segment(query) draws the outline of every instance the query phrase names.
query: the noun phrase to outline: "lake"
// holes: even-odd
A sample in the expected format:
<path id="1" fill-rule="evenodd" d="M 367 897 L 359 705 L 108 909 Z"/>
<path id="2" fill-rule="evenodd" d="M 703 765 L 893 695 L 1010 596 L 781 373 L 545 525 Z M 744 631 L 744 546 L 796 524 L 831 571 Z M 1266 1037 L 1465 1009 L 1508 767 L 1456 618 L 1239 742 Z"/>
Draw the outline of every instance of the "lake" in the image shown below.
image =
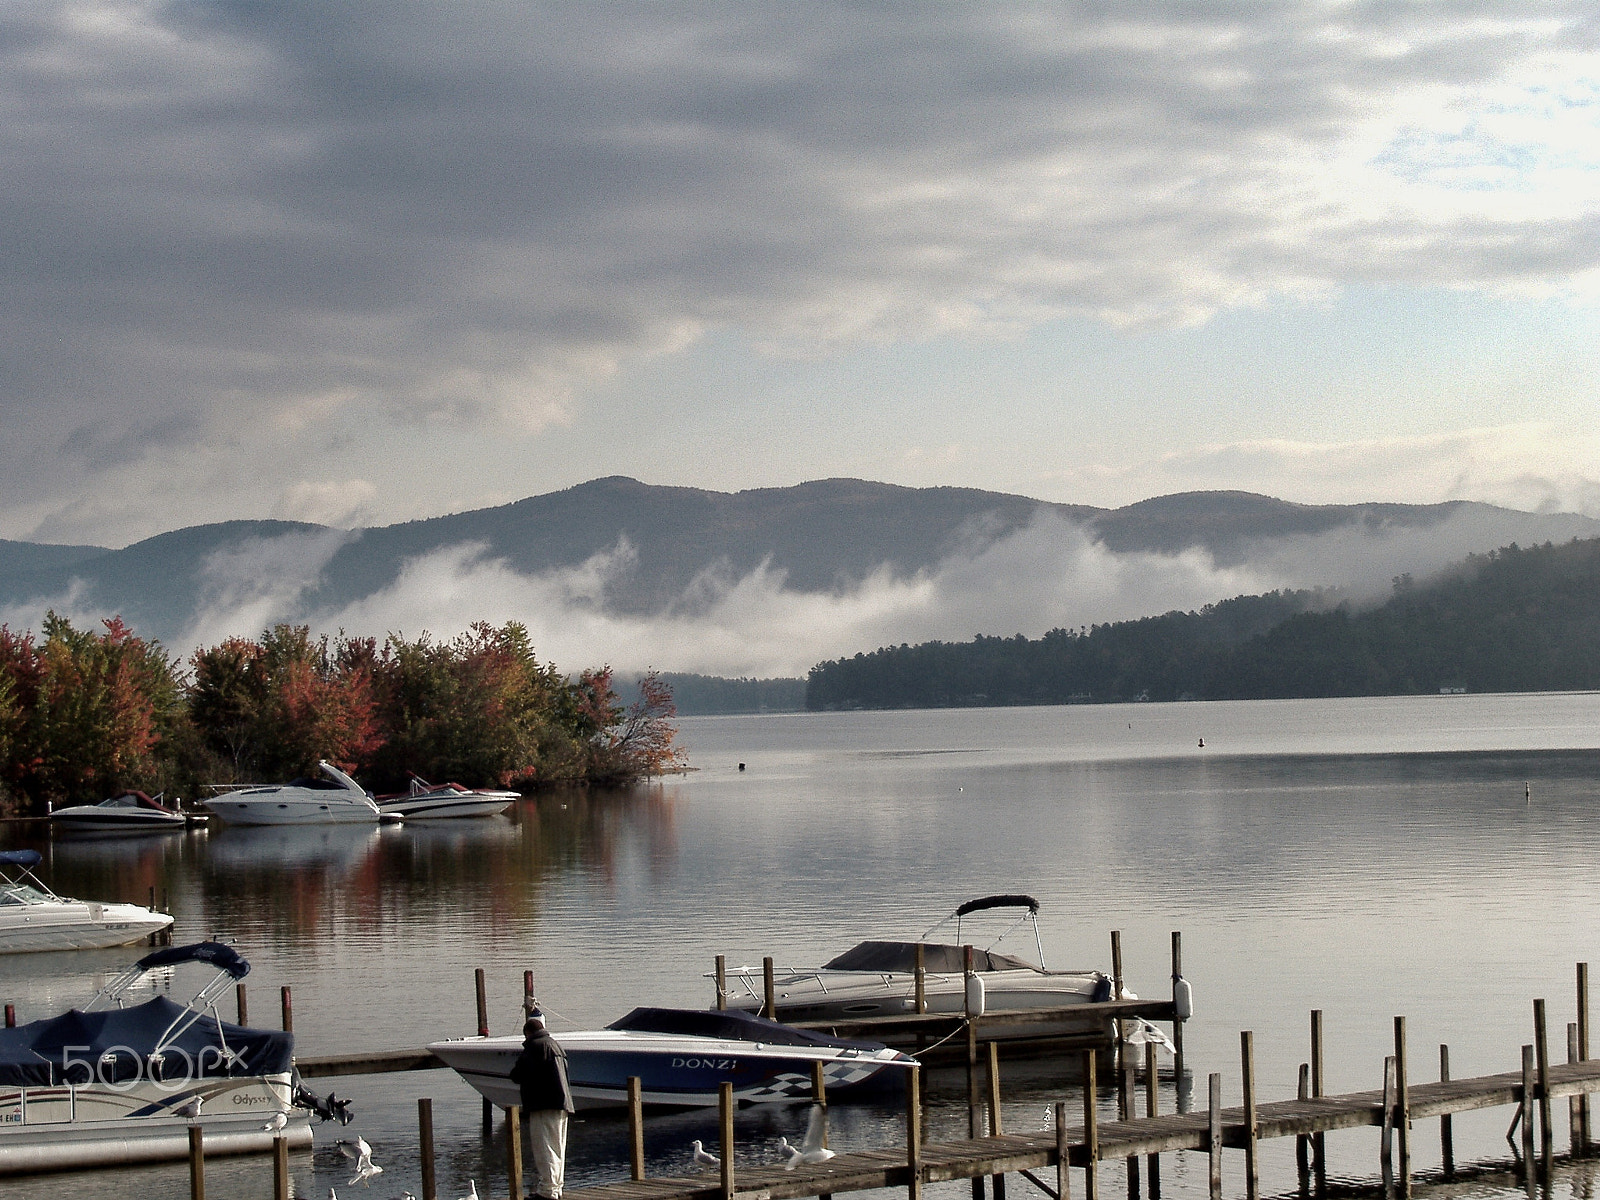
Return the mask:
<path id="1" fill-rule="evenodd" d="M 44 850 L 46 879 L 66 895 L 139 900 L 170 892 L 178 941 L 225 935 L 255 966 L 248 982 L 255 1023 L 276 1023 L 279 986 L 292 986 L 298 1048 L 306 1055 L 409 1046 L 475 1031 L 473 968 L 486 968 L 493 1032 L 516 1032 L 525 968 L 555 1029 L 601 1025 L 640 1003 L 708 1006 L 712 961 L 817 963 L 865 937 L 916 937 L 966 899 L 993 892 L 1028 892 L 1040 900 L 1045 966 L 1110 968 L 1109 931 L 1121 929 L 1129 987 L 1150 997 L 1168 994 L 1170 931 L 1180 930 L 1197 1010 L 1185 1036 L 1200 1097 L 1208 1071 L 1222 1073 L 1226 1104 L 1239 1101 L 1239 1030 L 1254 1030 L 1261 1099 L 1291 1098 L 1308 1049 L 1310 1009 L 1325 1011 L 1329 1091 L 1379 1088 L 1395 1015 L 1408 1017 L 1413 1078 L 1428 1078 L 1444 1042 L 1456 1077 L 1518 1069 L 1536 997 L 1547 998 L 1557 1057 L 1574 1014 L 1574 963 L 1600 961 L 1600 693 L 707 717 L 680 721 L 694 772 L 623 794 L 541 794 L 496 820 L 371 829 L 222 830 L 130 839 L 42 839 L 31 825 L 4 827 L 5 844 Z M 370 1193 L 387 1197 L 416 1186 L 416 1097 L 434 1098 L 442 1196 L 502 1188 L 497 1147 L 480 1139 L 478 1096 L 447 1071 L 330 1082 L 356 1098 L 357 1123 L 385 1170 Z M 84 1000 L 137 950 L 0 957 L 0 994 L 28 1021 Z M 188 1196 L 182 1165 L 6 1182 L 7 1197 Z M 626 1175 L 625 1121 L 586 1114 L 572 1126 L 568 1186 Z M 715 1139 L 714 1114 L 652 1117 L 646 1129 L 652 1171 L 684 1171 L 690 1138 Z M 804 1128 L 803 1106 L 751 1108 L 738 1114 L 741 1151 L 760 1156 Z M 899 1108 L 837 1107 L 831 1141 L 846 1148 L 899 1141 Z M 1457 1160 L 1504 1161 L 1509 1108 L 1456 1118 Z M 350 1175 L 325 1127 L 314 1152 L 294 1156 L 296 1194 L 322 1197 Z M 1059 1086 L 1034 1069 L 1007 1094 L 1007 1129 L 1040 1129 Z M 1377 1177 L 1377 1131 L 1329 1135 L 1330 1169 L 1350 1181 Z M 271 1196 L 270 1159 L 213 1161 L 207 1178 L 218 1195 Z M 1174 1155 L 1163 1177 L 1167 1195 L 1205 1195 L 1205 1158 Z M 1294 1190 L 1292 1140 L 1264 1145 L 1261 1168 L 1268 1193 Z M 933 1133 L 965 1131 L 962 1097 L 948 1080 L 934 1094 Z M 1436 1125 L 1417 1123 L 1417 1169 L 1438 1165 Z M 1241 1161 L 1230 1151 L 1224 1189 L 1242 1195 Z M 930 1188 L 933 1195 L 967 1196 L 963 1183 Z M 1477 1190 L 1510 1191 L 1492 1175 Z M 1032 938 L 1003 945 L 1033 955 Z M 1120 1194 L 1115 1167 L 1101 1186 Z"/>

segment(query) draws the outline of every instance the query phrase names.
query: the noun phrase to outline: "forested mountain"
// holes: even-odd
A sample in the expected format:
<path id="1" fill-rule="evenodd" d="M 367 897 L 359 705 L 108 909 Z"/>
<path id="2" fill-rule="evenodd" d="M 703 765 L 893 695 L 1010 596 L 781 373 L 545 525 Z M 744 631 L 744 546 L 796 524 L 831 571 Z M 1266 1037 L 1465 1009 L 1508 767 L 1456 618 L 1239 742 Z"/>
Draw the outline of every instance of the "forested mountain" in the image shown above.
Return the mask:
<path id="1" fill-rule="evenodd" d="M 1039 639 L 980 637 L 963 644 L 936 642 L 887 648 L 817 665 L 807 680 L 808 709 L 923 707 L 1149 700 L 1270 698 L 1408 694 L 1462 688 L 1473 692 L 1600 689 L 1600 538 L 1522 549 L 1516 545 L 1470 557 L 1460 567 L 1423 586 L 1402 575 L 1382 606 L 1358 611 L 1345 602 L 1328 608 L 1326 594 L 1296 592 L 1240 597 L 1199 610 L 1070 630 L 1056 628 Z"/>

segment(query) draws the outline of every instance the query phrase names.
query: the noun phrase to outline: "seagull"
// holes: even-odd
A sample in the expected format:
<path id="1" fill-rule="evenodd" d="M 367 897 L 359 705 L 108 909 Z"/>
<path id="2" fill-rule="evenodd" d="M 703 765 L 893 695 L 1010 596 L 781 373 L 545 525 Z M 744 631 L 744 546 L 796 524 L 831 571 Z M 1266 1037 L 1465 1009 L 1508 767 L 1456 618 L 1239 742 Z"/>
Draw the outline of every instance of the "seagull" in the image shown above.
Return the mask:
<path id="1" fill-rule="evenodd" d="M 1176 1046 L 1172 1039 L 1156 1026 L 1141 1018 L 1133 1018 L 1137 1023 L 1136 1028 L 1125 1037 L 1125 1043 L 1133 1045 L 1153 1044 L 1171 1054 L 1176 1054 Z"/>
<path id="2" fill-rule="evenodd" d="M 366 1185 L 372 1176 L 382 1173 L 382 1167 L 374 1163 L 371 1158 L 372 1148 L 363 1137 L 358 1136 L 355 1140 L 339 1140 L 336 1144 L 342 1153 L 356 1163 L 356 1173 L 349 1182 L 349 1186 L 358 1183 Z"/>
<path id="3" fill-rule="evenodd" d="M 476 1188 L 475 1179 L 469 1178 L 469 1194 L 457 1198 L 457 1200 L 479 1200 L 479 1194 Z"/>
<path id="4" fill-rule="evenodd" d="M 329 1200 L 338 1200 L 335 1189 L 330 1186 L 329 1193 Z"/>
<path id="5" fill-rule="evenodd" d="M 721 1165 L 721 1159 L 705 1150 L 700 1140 L 694 1140 L 692 1144 L 693 1160 L 696 1165 L 703 1167 L 715 1167 Z"/>
<path id="6" fill-rule="evenodd" d="M 368 1160 L 358 1165 L 357 1171 L 348 1184 L 353 1185 L 358 1182 L 365 1186 L 369 1183 L 370 1177 L 383 1173 L 383 1168 L 377 1164 Z"/>
<path id="7" fill-rule="evenodd" d="M 835 1152 L 824 1145 L 826 1130 L 826 1110 L 819 1104 L 812 1104 L 806 1134 L 801 1146 L 797 1148 L 788 1144 L 786 1139 L 780 1139 L 780 1145 L 791 1155 L 785 1166 L 785 1170 L 792 1170 L 800 1164 L 819 1164 L 835 1157 Z"/>
<path id="8" fill-rule="evenodd" d="M 182 1105 L 174 1109 L 174 1113 L 192 1122 L 197 1121 L 205 1098 L 197 1093 Z"/>
<path id="9" fill-rule="evenodd" d="M 274 1114 L 262 1128 L 263 1131 L 274 1132 L 282 1130 L 286 1126 L 288 1117 L 286 1112 L 279 1112 Z"/>

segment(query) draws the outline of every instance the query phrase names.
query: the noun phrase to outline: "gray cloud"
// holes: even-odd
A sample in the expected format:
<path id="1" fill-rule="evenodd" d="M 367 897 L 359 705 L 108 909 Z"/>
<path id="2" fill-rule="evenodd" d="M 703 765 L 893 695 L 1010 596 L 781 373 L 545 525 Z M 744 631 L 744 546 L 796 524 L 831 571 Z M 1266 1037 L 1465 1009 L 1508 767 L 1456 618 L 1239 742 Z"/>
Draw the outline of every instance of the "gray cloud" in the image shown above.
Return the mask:
<path id="1" fill-rule="evenodd" d="M 1154 4 L 1102 7 L 734 4 L 233 5 L 128 3 L 12 5 L 0 15 L 0 215 L 9 233 L 0 255 L 0 505 L 65 524 L 69 488 L 118 464 L 173 463 L 203 447 L 207 472 L 350 421 L 542 429 L 571 421 L 576 394 L 624 361 L 729 325 L 771 350 L 808 352 L 839 341 L 1011 330 L 1063 313 L 1127 322 L 1199 320 L 1218 308 L 1363 280 L 1547 288 L 1596 265 L 1595 212 L 1578 200 L 1498 203 L 1517 181 L 1481 187 L 1482 172 L 1525 151 L 1449 96 L 1538 76 L 1541 62 L 1593 49 L 1595 21 L 1584 4 Z"/>

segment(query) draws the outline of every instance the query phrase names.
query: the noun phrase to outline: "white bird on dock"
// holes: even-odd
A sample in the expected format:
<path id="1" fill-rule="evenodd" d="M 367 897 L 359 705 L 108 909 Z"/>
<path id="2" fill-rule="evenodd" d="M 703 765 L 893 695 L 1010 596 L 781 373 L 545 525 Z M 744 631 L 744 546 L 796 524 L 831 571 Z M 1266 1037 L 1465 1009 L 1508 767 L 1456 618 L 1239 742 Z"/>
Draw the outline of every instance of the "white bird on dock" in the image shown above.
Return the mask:
<path id="1" fill-rule="evenodd" d="M 475 1179 L 469 1178 L 469 1194 L 457 1198 L 457 1200 L 479 1200 L 479 1194 L 476 1188 Z"/>
<path id="2" fill-rule="evenodd" d="M 183 1104 L 174 1109 L 175 1114 L 182 1117 L 191 1122 L 198 1120 L 204 1100 L 203 1096 L 196 1094 Z"/>
<path id="3" fill-rule="evenodd" d="M 287 1124 L 288 1117 L 286 1112 L 279 1112 L 274 1114 L 262 1128 L 263 1131 L 274 1132 L 282 1130 Z"/>
<path id="4" fill-rule="evenodd" d="M 706 1151 L 700 1140 L 695 1140 L 691 1143 L 693 1154 L 693 1160 L 696 1165 L 702 1167 L 717 1167 L 721 1165 L 721 1161 L 717 1156 Z"/>
<path id="5" fill-rule="evenodd" d="M 785 1166 L 785 1170 L 792 1170 L 801 1164 L 813 1165 L 825 1162 L 835 1156 L 835 1152 L 824 1145 L 826 1133 L 826 1111 L 821 1104 L 812 1104 L 806 1134 L 801 1147 L 790 1146 L 786 1139 L 780 1139 L 780 1145 L 791 1155 Z"/>

